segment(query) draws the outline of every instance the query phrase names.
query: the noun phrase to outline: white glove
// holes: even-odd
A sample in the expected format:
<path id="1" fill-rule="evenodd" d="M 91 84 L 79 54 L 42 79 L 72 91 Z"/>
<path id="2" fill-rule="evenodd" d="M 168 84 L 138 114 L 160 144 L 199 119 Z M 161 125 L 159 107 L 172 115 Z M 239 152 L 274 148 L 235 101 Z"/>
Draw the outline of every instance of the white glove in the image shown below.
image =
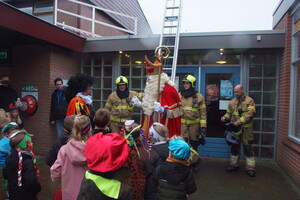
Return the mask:
<path id="1" fill-rule="evenodd" d="M 164 112 L 164 109 L 159 102 L 154 102 L 154 111 L 156 112 L 160 112 L 160 113 Z"/>
<path id="2" fill-rule="evenodd" d="M 21 103 L 20 99 L 19 97 L 15 103 L 15 106 L 18 108 L 22 106 L 22 101 Z"/>
<path id="3" fill-rule="evenodd" d="M 133 96 L 132 99 L 132 105 L 137 107 L 141 107 L 141 101 L 135 96 Z"/>

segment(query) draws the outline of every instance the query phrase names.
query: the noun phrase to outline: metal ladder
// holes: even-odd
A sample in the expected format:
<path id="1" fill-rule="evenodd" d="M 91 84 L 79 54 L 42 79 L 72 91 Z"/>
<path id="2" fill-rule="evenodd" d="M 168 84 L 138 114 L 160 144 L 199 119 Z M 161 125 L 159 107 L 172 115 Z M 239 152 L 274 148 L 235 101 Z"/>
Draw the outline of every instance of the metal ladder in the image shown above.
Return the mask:
<path id="1" fill-rule="evenodd" d="M 180 34 L 181 11 L 182 9 L 182 0 L 166 0 L 165 12 L 164 17 L 163 25 L 160 38 L 159 46 L 166 45 L 164 46 L 168 47 L 171 53 L 169 59 L 165 60 L 163 64 L 163 70 L 171 70 L 171 81 L 175 81 L 177 63 L 178 53 Z M 171 64 L 172 61 L 172 66 Z"/>

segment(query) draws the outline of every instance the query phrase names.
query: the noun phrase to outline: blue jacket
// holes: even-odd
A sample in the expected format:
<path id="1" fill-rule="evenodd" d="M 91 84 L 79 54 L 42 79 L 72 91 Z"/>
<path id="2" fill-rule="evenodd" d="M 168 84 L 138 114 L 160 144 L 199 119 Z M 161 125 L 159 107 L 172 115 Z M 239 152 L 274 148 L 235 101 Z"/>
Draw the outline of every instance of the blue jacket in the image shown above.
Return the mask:
<path id="1" fill-rule="evenodd" d="M 6 165 L 6 158 L 8 155 L 11 149 L 10 145 L 10 141 L 7 137 L 3 137 L 0 141 L 0 167 L 3 167 L 3 169 Z"/>

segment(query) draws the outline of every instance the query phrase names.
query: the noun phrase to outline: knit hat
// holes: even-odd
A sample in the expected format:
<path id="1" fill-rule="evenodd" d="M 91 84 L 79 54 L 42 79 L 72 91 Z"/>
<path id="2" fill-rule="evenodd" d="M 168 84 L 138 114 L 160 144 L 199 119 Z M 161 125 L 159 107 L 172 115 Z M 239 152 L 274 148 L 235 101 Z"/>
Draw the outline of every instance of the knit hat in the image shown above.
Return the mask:
<path id="1" fill-rule="evenodd" d="M 168 135 L 168 130 L 163 124 L 156 122 L 150 127 L 149 132 L 150 137 L 153 137 L 157 142 L 166 140 L 166 138 Z"/>
<path id="2" fill-rule="evenodd" d="M 14 128 L 19 129 L 19 127 L 17 123 L 13 122 L 7 124 L 3 127 L 2 132 L 3 134 L 7 133 L 11 128 Z"/>
<path id="3" fill-rule="evenodd" d="M 122 167 L 125 163 L 128 157 L 129 153 L 129 148 L 125 139 L 116 133 L 109 133 L 104 135 L 99 133 L 89 138 L 87 141 L 84 153 L 85 157 L 87 158 L 88 166 L 91 170 L 98 172 L 109 172 L 114 171 Z"/>
<path id="4" fill-rule="evenodd" d="M 180 139 L 169 140 L 169 145 L 168 147 L 172 154 L 175 158 L 181 160 L 185 160 L 189 158 L 190 156 L 190 146 L 184 141 Z"/>
<path id="5" fill-rule="evenodd" d="M 26 140 L 31 141 L 31 137 L 25 130 L 21 130 L 19 131 L 18 131 L 14 133 L 9 137 L 10 139 L 10 145 L 13 149 L 15 147 L 20 149 L 23 150 L 24 150 L 27 145 L 27 144 Z"/>

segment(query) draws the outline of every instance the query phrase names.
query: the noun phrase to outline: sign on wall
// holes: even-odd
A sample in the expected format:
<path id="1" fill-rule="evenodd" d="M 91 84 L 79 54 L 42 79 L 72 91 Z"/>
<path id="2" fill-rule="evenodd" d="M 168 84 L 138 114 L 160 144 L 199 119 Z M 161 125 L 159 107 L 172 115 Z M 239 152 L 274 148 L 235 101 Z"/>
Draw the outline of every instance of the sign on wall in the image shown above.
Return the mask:
<path id="1" fill-rule="evenodd" d="M 38 99 L 38 86 L 36 85 L 22 85 L 22 88 L 21 97 L 23 97 L 27 95 L 31 95 L 35 97 L 37 101 Z"/>

